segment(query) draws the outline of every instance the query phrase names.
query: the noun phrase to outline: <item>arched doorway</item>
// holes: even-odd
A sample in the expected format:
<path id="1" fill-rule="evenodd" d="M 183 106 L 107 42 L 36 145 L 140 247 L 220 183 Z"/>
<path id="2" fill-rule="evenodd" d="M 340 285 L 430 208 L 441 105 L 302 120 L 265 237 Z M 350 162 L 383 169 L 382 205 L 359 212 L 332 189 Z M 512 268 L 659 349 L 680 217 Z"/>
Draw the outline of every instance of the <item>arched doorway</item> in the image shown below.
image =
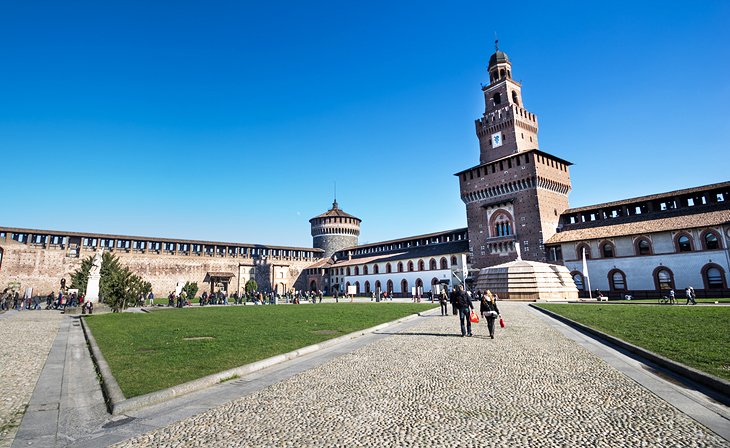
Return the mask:
<path id="1" fill-rule="evenodd" d="M 316 281 L 314 280 L 312 280 L 310 284 L 310 291 L 316 291 L 318 290 Z"/>
<path id="2" fill-rule="evenodd" d="M 275 292 L 280 295 L 282 295 L 286 293 L 286 285 L 283 283 L 278 283 L 276 286 L 276 290 Z"/>
<path id="3" fill-rule="evenodd" d="M 401 282 L 401 293 L 405 296 L 407 296 L 409 292 L 408 291 L 408 281 L 405 279 L 404 278 Z"/>
<path id="4" fill-rule="evenodd" d="M 374 287 L 376 292 L 380 292 L 381 290 L 381 282 L 378 280 L 376 280 Z"/>
<path id="5" fill-rule="evenodd" d="M 364 286 L 366 295 L 371 293 L 370 283 L 369 281 L 365 281 Z"/>
<path id="6" fill-rule="evenodd" d="M 392 281 L 393 280 L 388 280 L 386 285 L 388 294 L 390 297 L 393 293 L 394 289 L 394 285 Z"/>

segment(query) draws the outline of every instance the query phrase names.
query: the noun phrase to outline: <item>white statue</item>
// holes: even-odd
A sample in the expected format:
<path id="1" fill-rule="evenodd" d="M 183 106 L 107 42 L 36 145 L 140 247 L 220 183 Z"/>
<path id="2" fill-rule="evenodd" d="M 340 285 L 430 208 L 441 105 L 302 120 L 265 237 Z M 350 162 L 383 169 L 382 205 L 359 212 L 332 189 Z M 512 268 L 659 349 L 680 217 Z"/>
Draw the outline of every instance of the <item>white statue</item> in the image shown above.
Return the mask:
<path id="1" fill-rule="evenodd" d="M 102 262 L 102 251 L 98 251 L 95 255 L 92 261 L 92 265 L 90 269 L 87 283 L 85 299 L 86 301 L 90 301 L 97 304 L 99 300 L 99 284 L 101 275 L 100 273 Z"/>
<path id="2" fill-rule="evenodd" d="M 92 265 L 89 274 L 91 276 L 100 273 L 102 262 L 102 254 L 101 252 L 97 252 L 94 257 L 92 261 Z"/>

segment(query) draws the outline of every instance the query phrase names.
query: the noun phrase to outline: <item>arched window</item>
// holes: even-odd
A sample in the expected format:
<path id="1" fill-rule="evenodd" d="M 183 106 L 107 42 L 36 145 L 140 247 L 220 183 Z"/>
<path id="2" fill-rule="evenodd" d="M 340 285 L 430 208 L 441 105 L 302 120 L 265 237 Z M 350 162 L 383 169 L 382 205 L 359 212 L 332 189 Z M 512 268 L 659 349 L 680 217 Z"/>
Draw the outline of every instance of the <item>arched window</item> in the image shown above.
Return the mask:
<path id="1" fill-rule="evenodd" d="M 365 281 L 364 285 L 366 294 L 370 294 L 371 292 L 370 286 L 370 282 L 369 281 Z"/>
<path id="2" fill-rule="evenodd" d="M 500 69 L 500 79 L 505 77 L 505 71 L 504 69 Z"/>
<path id="3" fill-rule="evenodd" d="M 500 92 L 496 92 L 493 96 L 493 100 L 495 105 L 497 105 L 501 104 L 501 96 Z"/>
<path id="4" fill-rule="evenodd" d="M 492 237 L 508 236 L 513 234 L 513 226 L 511 218 L 509 215 L 503 212 L 497 212 L 492 218 Z"/>
<path id="5" fill-rule="evenodd" d="M 714 264 L 709 264 L 704 266 L 702 270 L 702 274 L 705 285 L 705 289 L 722 289 L 727 288 L 727 284 L 725 276 L 725 272 L 721 266 Z"/>
<path id="6" fill-rule="evenodd" d="M 445 257 L 442 257 L 440 260 L 440 269 L 448 269 L 448 263 Z"/>
<path id="7" fill-rule="evenodd" d="M 676 250 L 679 252 L 688 252 L 692 251 L 692 241 L 689 235 L 685 234 L 680 234 L 676 237 L 675 242 Z"/>
<path id="8" fill-rule="evenodd" d="M 656 289 L 660 291 L 664 291 L 672 289 L 675 289 L 673 275 L 672 271 L 665 267 L 659 267 L 655 269 L 654 274 L 655 285 Z"/>
<path id="9" fill-rule="evenodd" d="M 516 91 L 512 91 L 512 99 L 514 104 L 519 106 L 519 102 L 518 97 Z"/>
<path id="10" fill-rule="evenodd" d="M 374 288 L 375 286 L 375 291 L 377 292 L 381 290 L 381 283 L 378 279 L 375 283 Z"/>
<path id="11" fill-rule="evenodd" d="M 577 246 L 576 251 L 577 255 L 577 259 L 582 259 L 583 257 L 584 249 L 585 251 L 585 258 L 587 259 L 591 259 L 591 254 L 590 247 L 588 244 L 582 243 Z"/>
<path id="12" fill-rule="evenodd" d="M 455 256 L 451 256 L 451 264 L 452 268 L 453 266 L 457 266 L 457 257 Z"/>
<path id="13" fill-rule="evenodd" d="M 433 258 L 431 258 L 429 262 L 429 270 L 437 270 L 437 263 L 435 259 Z"/>
<path id="14" fill-rule="evenodd" d="M 405 295 L 409 294 L 408 293 L 408 281 L 405 279 L 404 278 L 401 282 L 401 293 Z"/>
<path id="15" fill-rule="evenodd" d="M 360 274 L 359 267 L 360 266 L 355 266 L 354 271 L 354 275 L 356 275 L 356 276 Z"/>
<path id="16" fill-rule="evenodd" d="M 364 265 L 363 268 L 363 275 L 368 275 L 369 270 L 367 265 Z"/>
<path id="17" fill-rule="evenodd" d="M 575 283 L 576 287 L 579 291 L 584 291 L 585 289 L 584 282 L 584 278 L 582 274 L 580 272 L 574 271 L 571 275 Z"/>
<path id="18" fill-rule="evenodd" d="M 386 271 L 386 273 L 391 273 L 392 271 L 392 267 L 390 263 L 386 263 L 385 267 Z"/>
<path id="19" fill-rule="evenodd" d="M 422 293 L 423 291 L 423 283 L 421 279 L 419 278 L 417 278 L 415 283 L 415 287 L 421 289 L 417 289 L 417 293 Z"/>
<path id="20" fill-rule="evenodd" d="M 439 283 L 439 281 L 435 276 L 431 281 L 431 290 L 432 292 L 435 288 L 433 287 Z"/>
<path id="21" fill-rule="evenodd" d="M 347 292 L 350 285 L 351 285 L 350 282 L 347 282 L 345 286 L 345 293 L 349 293 Z"/>
<path id="22" fill-rule="evenodd" d="M 402 262 L 398 262 L 397 267 L 397 272 L 403 272 L 403 264 Z"/>
<path id="23" fill-rule="evenodd" d="M 652 249 L 651 244 L 648 239 L 642 237 L 635 241 L 636 254 L 641 256 L 646 255 L 652 255 Z"/>
<path id="24" fill-rule="evenodd" d="M 408 265 L 408 271 L 410 272 L 414 271 L 414 265 L 412 261 L 409 261 L 407 267 Z"/>
<path id="25" fill-rule="evenodd" d="M 355 284 L 355 294 L 358 295 L 360 294 L 360 285 L 359 281 L 356 281 Z"/>
<path id="26" fill-rule="evenodd" d="M 386 284 L 388 295 L 392 294 L 394 290 L 394 288 L 392 280 L 388 280 Z"/>
<path id="27" fill-rule="evenodd" d="M 418 263 L 418 271 L 424 271 L 425 269 L 425 264 L 423 260 L 419 260 Z"/>
<path id="28" fill-rule="evenodd" d="M 379 266 L 378 264 L 374 264 L 373 267 L 373 273 L 375 274 L 379 274 Z"/>
<path id="29" fill-rule="evenodd" d="M 351 272 L 350 267 L 347 267 L 346 270 L 346 275 L 349 276 L 351 275 Z"/>
<path id="30" fill-rule="evenodd" d="M 706 250 L 713 250 L 721 248 L 720 241 L 717 234 L 713 231 L 709 230 L 704 233 L 702 238 L 703 248 Z"/>
<path id="31" fill-rule="evenodd" d="M 609 242 L 606 242 L 601 245 L 601 249 L 602 257 L 605 258 L 612 258 L 615 256 L 615 252 L 613 243 Z"/>
<path id="32" fill-rule="evenodd" d="M 611 291 L 624 291 L 627 289 L 626 284 L 626 277 L 624 272 L 617 269 L 609 271 L 608 276 L 609 283 Z"/>

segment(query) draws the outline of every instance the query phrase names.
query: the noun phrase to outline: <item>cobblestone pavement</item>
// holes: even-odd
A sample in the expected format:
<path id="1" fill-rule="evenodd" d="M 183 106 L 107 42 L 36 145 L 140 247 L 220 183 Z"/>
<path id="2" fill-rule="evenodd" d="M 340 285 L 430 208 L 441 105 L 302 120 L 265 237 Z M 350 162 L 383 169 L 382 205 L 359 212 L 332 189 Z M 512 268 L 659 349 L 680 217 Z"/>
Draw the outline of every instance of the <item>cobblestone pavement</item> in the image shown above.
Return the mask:
<path id="1" fill-rule="evenodd" d="M 50 349 L 64 316 L 57 311 L 33 311 L 10 312 L 0 318 L 0 352 L 0 447 L 10 446 L 31 396 Z"/>
<path id="2" fill-rule="evenodd" d="M 726 442 L 576 344 L 541 322 L 524 304 L 500 304 L 508 328 L 497 330 L 496 340 L 486 338 L 486 324 L 479 322 L 474 338 L 458 338 L 458 317 L 432 316 L 405 332 L 380 340 L 288 380 L 193 417 L 124 442 L 117 446 L 309 446 L 542 446 L 546 447 L 583 446 L 701 447 L 728 446 Z"/>

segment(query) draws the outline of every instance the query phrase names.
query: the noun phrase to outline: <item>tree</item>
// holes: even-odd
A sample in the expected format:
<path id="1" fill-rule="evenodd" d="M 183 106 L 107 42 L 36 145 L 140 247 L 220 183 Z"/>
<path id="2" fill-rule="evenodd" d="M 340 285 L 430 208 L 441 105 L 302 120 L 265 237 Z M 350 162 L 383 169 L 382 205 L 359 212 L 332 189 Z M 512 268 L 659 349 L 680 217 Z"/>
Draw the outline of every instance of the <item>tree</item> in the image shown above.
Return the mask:
<path id="1" fill-rule="evenodd" d="M 140 295 L 146 295 L 151 291 L 152 283 L 143 281 L 140 277 L 121 264 L 118 258 L 110 252 L 103 252 L 100 273 L 100 299 L 111 307 L 113 312 L 120 312 L 130 304 L 134 304 Z M 82 261 L 81 266 L 71 275 L 72 287 L 77 288 L 81 294 L 85 294 L 90 270 L 93 262 L 93 257 L 91 256 Z"/>
<path id="2" fill-rule="evenodd" d="M 245 290 L 247 294 L 253 293 L 254 292 L 258 289 L 258 285 L 256 281 L 252 279 L 251 279 L 246 282 L 245 286 Z"/>
<path id="3" fill-rule="evenodd" d="M 89 257 L 81 261 L 81 265 L 78 269 L 71 274 L 71 288 L 78 289 L 80 294 L 85 295 L 89 276 L 89 273 L 93 263 L 93 256 L 89 256 Z"/>
<path id="4" fill-rule="evenodd" d="M 186 283 L 182 289 L 183 292 L 185 292 L 187 299 L 191 301 L 194 299 L 198 291 L 198 287 L 197 282 L 186 282 Z"/>

